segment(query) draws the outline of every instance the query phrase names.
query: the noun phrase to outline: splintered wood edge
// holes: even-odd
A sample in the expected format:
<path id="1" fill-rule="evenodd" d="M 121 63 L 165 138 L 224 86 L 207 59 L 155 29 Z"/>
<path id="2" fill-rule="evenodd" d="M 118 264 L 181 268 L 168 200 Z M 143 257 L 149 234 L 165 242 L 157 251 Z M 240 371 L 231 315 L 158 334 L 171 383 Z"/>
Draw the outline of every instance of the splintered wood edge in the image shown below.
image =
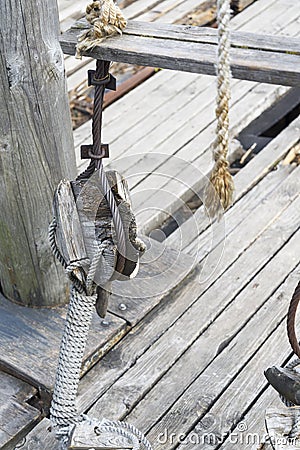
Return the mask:
<path id="1" fill-rule="evenodd" d="M 87 256 L 80 221 L 72 188 L 70 181 L 64 180 L 59 184 L 54 196 L 53 207 L 58 226 L 56 235 L 57 243 L 67 263 L 84 260 L 88 257 Z"/>

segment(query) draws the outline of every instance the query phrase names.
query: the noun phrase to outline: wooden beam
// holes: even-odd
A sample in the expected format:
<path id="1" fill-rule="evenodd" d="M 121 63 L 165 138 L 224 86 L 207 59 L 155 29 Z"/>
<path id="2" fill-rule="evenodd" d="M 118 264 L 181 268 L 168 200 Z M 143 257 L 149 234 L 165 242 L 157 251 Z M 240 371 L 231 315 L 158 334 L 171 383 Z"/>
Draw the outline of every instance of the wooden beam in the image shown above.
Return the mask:
<path id="1" fill-rule="evenodd" d="M 95 58 L 128 63 L 204 74 L 215 75 L 215 71 L 217 44 L 217 30 L 209 28 L 175 25 L 158 24 L 134 21 L 130 21 L 122 37 L 117 36 L 105 40 L 102 44 L 85 55 Z M 287 37 L 267 35 L 259 35 L 248 33 L 232 32 L 231 65 L 233 77 L 253 81 L 292 86 L 300 86 L 300 39 Z M 76 23 L 73 27 L 61 36 L 60 41 L 64 53 L 74 55 L 78 37 L 82 30 L 88 28 L 88 23 L 83 19 Z"/>
<path id="2" fill-rule="evenodd" d="M 53 258 L 48 242 L 47 231 L 52 215 L 52 198 L 54 190 L 62 177 L 74 177 L 76 172 L 70 115 L 66 87 L 63 63 L 63 57 L 58 41 L 59 28 L 56 2 L 49 0 L 4 0 L 1 4 L 0 26 L 1 30 L 0 45 L 0 77 L 1 91 L 0 114 L 0 271 L 1 290 L 7 298 L 24 305 L 35 306 L 50 306 L 67 302 L 67 280 L 59 263 Z"/>

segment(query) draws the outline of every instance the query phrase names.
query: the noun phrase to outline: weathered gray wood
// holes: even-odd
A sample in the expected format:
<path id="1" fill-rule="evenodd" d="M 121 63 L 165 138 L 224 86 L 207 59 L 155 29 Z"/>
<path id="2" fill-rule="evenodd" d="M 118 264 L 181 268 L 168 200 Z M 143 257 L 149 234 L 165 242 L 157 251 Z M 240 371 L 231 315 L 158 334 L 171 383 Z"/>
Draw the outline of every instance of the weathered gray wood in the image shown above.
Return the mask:
<path id="1" fill-rule="evenodd" d="M 107 386 L 124 371 L 124 367 L 128 367 L 136 362 L 136 358 L 143 352 L 143 348 L 147 348 L 154 344 L 153 336 L 157 338 L 175 322 L 184 312 L 188 308 L 196 302 L 193 317 L 201 317 L 204 329 L 211 323 L 218 314 L 219 310 L 224 308 L 227 303 L 238 294 L 242 286 L 246 285 L 268 261 L 272 258 L 274 254 L 294 232 L 298 225 L 297 213 L 299 209 L 300 201 L 295 205 L 289 208 L 283 216 L 261 235 L 248 250 L 243 252 L 247 247 L 247 242 L 240 241 L 239 252 L 233 250 L 223 263 L 221 270 L 205 283 L 199 283 L 199 275 L 193 280 L 189 280 L 173 300 L 168 308 L 169 303 L 152 312 L 148 320 L 142 322 L 141 327 L 127 337 L 121 345 L 112 351 L 99 366 L 90 372 L 83 380 L 79 390 L 79 401 L 84 407 L 88 406 L 90 399 L 95 399 L 95 391 L 92 387 L 96 386 L 100 396 L 104 392 L 105 386 L 98 382 L 98 375 L 102 373 L 102 377 L 107 379 Z M 227 269 L 225 275 L 220 278 L 211 286 L 221 273 Z M 199 322 L 196 322 L 197 334 L 201 331 L 199 327 Z M 209 267 L 204 277 L 210 275 Z M 145 342 L 141 344 L 141 333 Z M 227 236 L 228 245 L 230 249 L 230 240 Z M 231 238 L 233 242 L 235 238 L 234 232 Z M 237 258 L 241 251 L 243 256 Z M 285 253 L 281 257 L 287 257 Z M 165 350 L 168 351 L 168 343 Z M 242 224 L 241 229 L 245 230 Z M 204 309 L 203 304 L 207 305 Z"/>
<path id="2" fill-rule="evenodd" d="M 271 439 L 272 447 L 276 450 L 295 450 L 299 447 L 299 443 L 298 436 L 290 436 L 291 432 L 296 420 L 299 419 L 300 411 L 300 407 L 287 408 L 283 406 L 280 408 L 268 408 L 266 412 L 266 427 L 269 435 Z"/>
<path id="3" fill-rule="evenodd" d="M 174 432 L 177 436 L 189 430 L 191 426 L 195 425 L 207 410 L 214 404 L 215 400 L 233 380 L 236 374 L 242 370 L 247 362 L 257 351 L 267 338 L 278 326 L 282 321 L 286 308 L 286 302 L 295 287 L 299 274 L 299 266 L 288 278 L 284 284 L 280 287 L 268 301 L 267 305 L 259 310 L 246 325 L 241 332 L 236 335 L 231 341 L 229 345 L 222 351 L 189 387 L 184 393 L 172 406 L 162 418 L 151 430 L 148 436 L 150 440 L 154 441 L 160 433 L 167 429 L 170 434 Z M 156 447 L 157 450 L 163 449 L 168 450 L 174 449 L 176 444 L 168 443 L 164 445 L 158 443 Z M 254 328 L 256 331 L 255 339 L 252 338 Z M 270 317 L 270 310 L 273 312 Z"/>
<path id="4" fill-rule="evenodd" d="M 251 188 L 270 172 L 287 153 L 291 147 L 297 143 L 299 136 L 300 120 L 298 118 L 291 124 L 271 142 L 251 161 L 234 176 L 235 188 L 234 204 L 239 209 L 247 200 L 248 196 L 241 199 Z M 203 206 L 197 210 L 193 216 L 184 223 L 167 238 L 168 245 L 178 248 L 185 249 L 190 243 L 191 247 L 194 239 L 202 233 L 209 225 L 209 220 L 206 215 Z M 271 181 L 274 174 L 270 175 L 270 187 L 272 183 Z M 283 168 L 279 168 L 280 173 Z M 266 189 L 265 193 L 269 192 Z"/>
<path id="5" fill-rule="evenodd" d="M 1 399 L 0 410 L 0 445 L 1 449 L 6 450 L 13 448 L 14 444 L 32 428 L 38 421 L 41 414 L 39 410 L 28 404 L 27 400 L 34 396 L 37 392 L 35 388 L 12 376 L 3 372 L 0 372 L 0 395 Z"/>
<path id="6" fill-rule="evenodd" d="M 122 37 L 114 37 L 106 40 L 86 55 L 96 58 L 163 68 L 215 75 L 216 51 L 216 30 L 214 42 L 203 38 L 204 29 L 200 28 L 200 36 L 193 30 L 190 34 L 190 27 L 174 26 L 178 33 L 168 32 L 168 26 L 159 25 L 157 30 L 155 25 L 153 25 L 154 30 L 149 32 L 149 24 L 139 23 L 136 29 L 133 21 L 133 25 L 129 24 Z M 246 35 L 241 38 L 237 34 L 231 53 L 231 67 L 233 77 L 254 81 L 293 86 L 300 86 L 300 76 L 298 68 L 300 63 L 299 40 L 282 37 L 282 42 L 273 36 L 267 37 Z M 82 21 L 79 28 L 73 28 L 63 34 L 60 40 L 63 51 L 67 54 L 75 55 L 75 48 L 80 31 L 86 26 Z M 182 40 L 178 38 L 181 33 L 185 36 Z M 267 44 L 259 45 L 260 39 Z M 213 31 L 211 29 L 207 34 L 211 36 Z"/>
<path id="7" fill-rule="evenodd" d="M 93 369 L 83 378 L 82 383 L 86 380 L 90 390 L 89 396 L 92 403 L 94 403 L 96 392 L 99 392 L 99 388 L 105 389 L 105 385 L 109 386 L 113 379 L 111 378 L 115 373 L 114 377 L 118 376 L 117 374 L 124 369 L 123 363 L 124 361 L 124 357 L 128 360 L 132 359 L 135 360 L 135 350 L 139 348 L 140 352 L 143 344 L 141 336 L 143 335 L 143 327 L 141 327 L 135 338 L 135 343 L 131 340 L 132 344 L 128 346 L 125 341 L 131 336 L 129 335 L 125 338 L 124 345 L 121 344 L 121 349 L 118 349 L 118 346 L 103 359 L 98 370 L 97 367 Z M 55 441 L 54 443 L 53 435 L 51 436 L 46 432 L 49 421 L 44 421 L 28 436 L 27 445 L 25 445 L 26 450 L 31 450 L 35 449 L 34 444 L 41 442 L 56 450 Z M 248 329 L 251 328 L 251 334 L 254 327 L 258 331 L 258 327 L 262 327 L 263 333 L 267 332 L 265 328 L 271 326 L 270 321 L 269 308 L 264 308 L 264 313 L 260 313 L 257 323 L 249 326 Z M 275 309 L 279 308 L 280 313 L 285 310 L 285 303 L 282 295 L 275 296 L 274 299 L 273 319 L 271 321 L 275 320 L 274 323 L 276 327 L 277 319 L 275 319 Z M 254 280 L 248 291 L 251 301 L 243 300 L 243 296 L 241 293 L 240 299 L 249 310 L 249 312 L 252 308 L 251 303 L 253 299 L 253 290 L 256 285 Z M 186 295 L 185 296 L 179 295 L 176 304 L 182 301 L 182 306 L 186 306 L 189 297 L 194 289 L 188 284 Z M 257 254 L 257 249 L 261 249 L 261 255 L 266 255 L 266 249 L 261 247 L 261 242 L 257 241 L 257 247 L 253 250 L 253 254 L 249 254 L 249 260 L 252 262 Z M 279 262 L 279 260 L 275 260 L 272 264 L 275 269 L 282 271 L 282 274 L 290 269 L 288 267 L 284 267 L 284 264 Z M 267 289 L 272 290 L 272 286 L 270 284 L 270 280 L 269 275 L 270 271 L 266 267 L 264 278 L 265 279 L 264 284 Z M 274 240 L 274 236 L 268 235 L 270 236 L 262 241 L 266 243 L 269 242 L 270 249 L 276 253 L 276 249 L 273 244 Z M 146 328 L 146 342 L 150 331 L 153 333 L 153 322 L 150 320 Z M 212 358 L 213 355 L 210 348 L 204 345 L 201 346 L 202 351 L 206 350 L 207 358 Z M 203 302 L 199 302 L 200 313 L 198 313 L 190 314 L 194 317 L 201 317 L 205 309 L 203 311 Z M 229 309 L 227 314 L 231 317 L 227 326 L 230 328 L 230 321 L 234 316 L 238 321 L 238 316 L 241 311 L 239 307 L 239 314 L 232 314 Z M 216 332 L 219 337 L 224 339 L 224 336 L 221 336 L 222 332 L 222 328 L 216 323 L 215 328 Z M 286 229 L 283 224 L 278 223 L 272 228 L 277 230 L 278 236 L 280 235 L 279 229 Z M 86 402 L 87 393 L 86 391 L 81 393 L 81 407 L 84 406 L 82 402 Z M 168 314 L 164 313 L 160 320 L 167 325 Z M 156 359 L 151 358 L 152 363 L 148 368 L 148 372 L 154 370 L 153 363 Z M 298 242 L 298 237 L 296 235 L 294 241 L 295 242 L 290 242 L 290 248 L 294 249 L 294 243 Z M 246 271 L 236 267 L 233 271 L 242 274 Z M 199 360 L 199 352 L 193 360 L 196 367 Z M 162 404 L 159 399 L 155 399 L 160 403 L 160 407 L 156 409 L 159 415 Z M 283 262 L 287 260 L 286 256 L 283 253 L 280 257 Z M 206 301 L 206 305 L 210 305 L 211 309 L 215 309 L 216 306 Z M 296 284 L 299 275 L 298 272 L 293 279 Z M 258 294 L 254 299 L 259 302 L 262 300 Z M 297 221 L 297 215 L 296 213 L 293 221 L 296 227 Z M 99 417 L 103 415 L 99 408 L 93 415 L 99 412 Z M 143 376 L 143 384 L 146 379 L 146 375 L 141 372 L 141 376 Z M 157 364 L 163 363 L 163 355 L 158 361 Z M 245 261 L 244 267 L 249 267 L 252 265 Z M 182 376 L 183 370 L 178 375 L 182 383 Z M 268 320 L 264 320 L 262 316 L 268 314 Z M 161 333 L 156 327 L 154 335 Z M 248 346 L 250 341 L 248 335 L 247 334 L 246 340 Z M 168 389 L 172 389 L 173 395 L 175 392 L 170 383 Z M 223 292 L 222 287 L 218 287 L 218 292 Z M 212 293 L 212 299 L 217 299 L 217 296 Z M 110 405 L 106 404 L 105 408 L 113 407 L 113 404 Z M 228 285 L 227 277 L 224 277 L 224 282 Z M 214 380 L 215 377 L 212 375 L 207 379 Z M 265 293 L 264 295 L 267 295 L 267 291 L 262 287 Z M 216 349 L 218 345 L 218 340 L 214 348 Z M 234 343 L 229 347 L 234 349 Z M 224 363 L 224 358 L 222 358 L 221 365 Z M 156 443 L 157 435 L 153 439 Z M 173 316 L 173 307 L 170 312 Z M 234 374 L 236 369 L 233 369 L 232 373 Z M 109 357 L 110 353 L 112 355 L 111 360 Z M 290 294 L 284 291 L 287 296 Z M 280 279 L 278 279 L 278 284 L 280 284 Z M 276 317 L 280 318 L 276 312 Z M 90 378 L 94 372 L 94 377 Z M 197 394 L 196 399 L 200 397 Z M 145 342 L 148 347 L 149 343 Z M 237 280 L 237 288 L 239 283 Z M 259 332 L 257 336 L 261 336 Z M 234 292 L 231 293 L 234 297 Z M 189 358 L 189 365 L 191 361 Z M 287 222 L 290 226 L 290 222 Z M 287 236 L 283 238 L 285 240 Z M 243 284 L 243 281 L 239 282 Z M 171 348 L 169 344 L 169 350 Z"/>
<path id="8" fill-rule="evenodd" d="M 79 217 L 73 192 L 71 182 L 67 180 L 60 181 L 60 183 L 55 193 L 54 200 L 54 215 L 57 221 L 56 240 L 58 246 L 68 266 L 71 262 L 78 262 L 86 260 L 87 256 Z"/>
<path id="9" fill-rule="evenodd" d="M 54 309 L 28 309 L 12 303 L 0 296 L 0 334 L 1 340 L 0 365 L 12 373 L 17 375 L 35 386 L 51 391 L 53 387 L 59 351 L 60 342 L 64 327 L 66 314 L 66 308 L 62 307 Z M 111 347 L 126 333 L 127 329 L 126 323 L 121 319 L 109 314 L 103 323 L 95 314 L 93 318 L 83 363 L 82 373 L 86 372 Z"/>
<path id="10" fill-rule="evenodd" d="M 69 108 L 66 94 L 63 57 L 58 41 L 58 17 L 56 3 L 51 0 L 26 1 L 6 0 L 1 3 L 0 27 L 2 31 L 0 42 L 0 77 L 1 87 L 0 130 L 0 205 L 1 209 L 0 258 L 1 284 L 5 295 L 14 301 L 27 305 L 41 306 L 66 303 L 66 279 L 63 272 L 51 254 L 47 237 L 47 229 L 52 216 L 52 197 L 54 190 L 61 178 L 74 176 L 75 169 Z"/>
<path id="11" fill-rule="evenodd" d="M 103 432 L 96 434 L 95 429 L 95 425 L 82 422 L 77 424 L 70 439 L 68 450 L 84 450 L 90 449 L 105 450 L 132 450 L 133 448 L 132 442 L 129 437 L 121 436 L 121 435 L 107 430 Z"/>
<path id="12" fill-rule="evenodd" d="M 171 139 L 162 144 L 157 150 L 162 152 L 166 144 L 172 147 L 173 145 L 180 146 L 175 158 L 169 158 L 159 166 L 158 174 L 154 173 L 139 183 L 137 193 L 134 197 L 134 205 L 136 209 L 138 204 L 143 204 L 143 211 L 138 217 L 143 224 L 143 232 L 147 232 L 159 225 L 181 205 L 185 201 L 190 199 L 194 192 L 201 192 L 207 181 L 202 174 L 209 175 L 209 170 L 213 167 L 210 149 L 215 137 L 215 123 L 212 123 L 191 140 L 186 140 L 186 133 L 188 129 L 188 124 L 179 132 L 175 131 Z M 234 137 L 250 122 L 275 101 L 284 95 L 287 88 L 281 86 L 263 85 L 258 84 L 236 102 L 231 109 L 231 132 Z M 143 189 L 151 194 L 147 198 L 141 199 Z M 178 165 L 178 158 L 192 162 L 184 165 L 182 161 Z M 158 212 L 153 213 L 149 206 L 154 204 Z M 197 117 L 192 117 L 190 124 L 197 122 Z M 171 193 L 174 195 L 161 195 L 161 192 Z M 184 140 L 181 134 L 184 130 Z"/>
<path id="13" fill-rule="evenodd" d="M 295 267 L 298 261 L 294 257 L 289 268 L 280 275 L 277 271 L 276 283 L 270 283 L 269 271 L 267 268 L 259 274 L 253 283 L 244 290 L 234 302 L 230 302 L 231 296 L 223 303 L 222 307 L 226 308 L 224 314 L 217 318 L 206 334 L 208 309 L 217 307 L 214 301 L 216 295 L 214 289 L 201 297 L 137 362 L 132 369 L 127 372 L 110 388 L 92 408 L 93 416 L 98 411 L 105 415 L 109 414 L 124 418 L 158 380 L 160 381 L 146 404 L 156 405 L 152 410 L 143 416 L 143 427 L 155 423 L 150 420 L 154 414 L 157 419 L 157 402 L 161 401 L 160 412 L 167 411 L 177 396 L 198 376 L 211 359 L 224 339 L 233 337 L 236 333 L 247 321 L 250 315 L 259 308 L 282 282 L 290 271 Z M 286 248 L 281 256 L 283 261 L 293 250 L 299 236 L 295 236 L 291 245 Z M 181 378 L 175 390 L 172 376 Z M 274 271 L 274 267 L 279 267 L 273 259 L 270 265 L 270 270 Z M 257 285 L 257 296 L 253 297 L 253 285 Z M 229 283 L 228 277 L 224 276 L 222 282 Z M 286 303 L 281 303 L 281 315 Z M 192 345 L 192 346 L 186 355 L 181 355 Z M 300 274 L 298 270 L 293 280 Z M 270 320 L 276 315 L 274 310 Z M 167 372 L 164 380 L 161 376 Z M 191 344 L 198 339 L 196 344 Z M 184 373 L 184 379 L 180 376 Z M 135 419 L 139 416 L 138 411 Z M 189 371 L 190 366 L 194 367 Z M 259 337 L 258 333 L 255 340 Z"/>
<path id="14" fill-rule="evenodd" d="M 205 288 L 196 281 L 186 286 L 185 291 L 178 296 L 171 304 L 165 302 L 165 307 L 162 311 L 162 316 L 158 317 L 154 314 L 149 319 L 144 329 L 143 322 L 135 334 L 127 336 L 120 346 L 116 346 L 104 359 L 83 378 L 79 398 L 80 409 L 85 408 L 95 401 L 95 397 L 104 392 L 111 383 L 123 373 L 125 368 L 136 363 L 136 358 L 146 349 L 168 328 L 169 316 L 172 323 L 190 305 L 194 302 Z M 282 217 L 271 226 L 230 269 L 223 278 L 223 283 L 215 285 L 215 289 L 210 292 L 210 301 L 202 299 L 198 303 L 198 309 L 190 313 L 191 318 L 189 326 L 184 329 L 188 331 L 196 316 L 208 324 L 212 322 L 214 318 L 225 306 L 225 302 L 235 297 L 242 287 L 249 282 L 260 269 L 284 243 L 298 227 L 299 207 L 299 201 L 298 206 L 294 205 L 286 210 Z M 297 251 L 295 246 L 299 240 L 297 234 L 289 244 L 289 248 L 276 259 L 270 267 L 266 267 L 264 280 L 263 296 L 268 294 L 265 288 L 271 289 L 269 273 L 275 274 L 276 282 L 280 283 L 289 267 L 284 265 L 286 260 L 292 265 L 296 263 L 296 259 L 289 257 L 291 251 Z M 51 440 L 45 440 L 47 435 L 44 422 L 30 437 L 27 448 L 34 449 L 33 442 L 41 442 L 40 439 L 51 447 Z M 257 286 L 254 279 L 248 290 L 249 300 L 245 299 L 241 293 L 240 299 L 246 302 L 245 306 L 251 309 L 253 300 L 260 302 L 262 298 L 261 294 L 253 296 L 253 292 L 257 293 Z M 153 363 L 157 357 L 155 350 L 159 351 L 160 347 L 156 345 L 153 351 L 153 357 L 149 366 L 147 370 L 151 372 L 151 377 L 156 377 L 157 371 L 152 375 Z M 219 337 L 214 346 L 215 350 L 225 337 L 219 334 L 223 327 L 215 326 Z M 224 322 L 230 328 L 230 321 L 234 317 L 238 320 L 240 312 L 240 308 L 236 314 L 228 312 L 230 320 Z M 208 359 L 212 357 L 211 348 L 204 345 L 200 348 L 206 349 Z M 158 364 L 164 365 L 164 355 L 159 355 Z M 142 384 L 146 382 L 146 372 L 140 372 L 143 379 Z M 269 314 L 268 320 L 260 322 L 262 326 L 269 323 Z M 166 349 L 175 351 L 169 343 Z M 197 364 L 199 352 L 194 359 Z M 105 408 L 113 405 L 104 404 Z M 200 325 L 195 322 L 195 328 Z M 278 270 L 282 273 L 279 277 Z M 140 389 L 136 384 L 135 389 Z M 136 368 L 136 376 L 139 372 Z M 159 327 L 161 322 L 163 328 Z M 121 402 L 123 406 L 123 396 Z M 210 314 L 204 317 L 206 313 Z"/>
<path id="15" fill-rule="evenodd" d="M 277 363 L 284 363 L 289 352 L 289 345 L 286 338 L 286 331 L 285 322 L 283 321 L 238 375 L 212 407 L 201 419 L 186 438 L 187 446 L 180 445 L 178 449 L 194 450 L 192 437 L 197 438 L 202 442 L 201 450 L 216 450 L 222 442 L 227 441 L 233 445 L 235 441 L 242 441 L 241 444 L 252 444 L 255 449 L 259 448 L 259 444 L 265 441 L 266 430 L 264 428 L 263 411 L 259 409 L 255 403 L 257 397 L 263 393 L 267 385 L 262 374 L 265 368 L 268 363 L 272 364 Z M 259 427 L 251 429 L 250 421 L 245 418 L 245 413 L 251 408 L 262 419 Z M 276 348 L 276 353 L 271 351 L 272 348 Z M 275 399 L 277 394 L 273 392 Z"/>
<path id="16" fill-rule="evenodd" d="M 135 278 L 129 280 L 125 283 L 121 281 L 114 281 L 112 288 L 113 295 L 109 306 L 109 311 L 123 318 L 133 326 L 138 323 L 141 319 L 170 294 L 172 290 L 182 283 L 185 279 L 194 269 L 195 265 L 195 261 L 187 255 L 178 252 L 161 244 L 150 238 L 142 236 L 143 241 L 147 244 L 147 249 L 145 253 L 141 258 L 139 271 Z M 125 310 L 120 309 L 120 304 L 125 304 Z"/>
<path id="17" fill-rule="evenodd" d="M 243 420 L 247 425 L 247 433 L 251 433 L 256 434 L 261 438 L 261 449 L 258 445 L 251 448 L 251 450 L 274 450 L 269 441 L 269 439 L 265 425 L 265 413 L 266 409 L 273 406 L 276 408 L 282 408 L 282 404 L 277 394 L 269 387 L 259 398 L 255 404 L 251 408 Z M 249 450 L 249 443 L 245 439 L 241 439 L 243 433 L 239 432 L 235 429 L 241 442 L 239 444 L 239 449 L 244 450 Z M 219 448 L 222 450 L 232 450 L 232 443 L 227 439 L 224 444 Z"/>

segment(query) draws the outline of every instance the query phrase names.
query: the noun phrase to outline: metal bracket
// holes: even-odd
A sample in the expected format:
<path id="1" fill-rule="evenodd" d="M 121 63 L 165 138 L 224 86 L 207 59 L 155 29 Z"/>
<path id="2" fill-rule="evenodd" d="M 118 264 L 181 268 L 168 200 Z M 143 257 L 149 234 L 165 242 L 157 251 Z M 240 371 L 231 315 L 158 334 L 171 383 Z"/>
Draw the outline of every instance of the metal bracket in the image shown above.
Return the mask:
<path id="1" fill-rule="evenodd" d="M 96 71 L 94 70 L 88 70 L 88 85 L 99 86 L 103 85 L 107 89 L 114 90 L 115 92 L 116 88 L 116 78 L 112 75 L 109 72 L 105 78 L 99 79 L 95 78 Z"/>
<path id="2" fill-rule="evenodd" d="M 82 145 L 81 148 L 81 159 L 96 159 L 108 158 L 109 156 L 109 145 L 107 144 L 101 144 L 101 153 L 98 155 L 97 155 L 93 153 L 94 148 L 92 144 L 88 144 L 90 145 Z"/>

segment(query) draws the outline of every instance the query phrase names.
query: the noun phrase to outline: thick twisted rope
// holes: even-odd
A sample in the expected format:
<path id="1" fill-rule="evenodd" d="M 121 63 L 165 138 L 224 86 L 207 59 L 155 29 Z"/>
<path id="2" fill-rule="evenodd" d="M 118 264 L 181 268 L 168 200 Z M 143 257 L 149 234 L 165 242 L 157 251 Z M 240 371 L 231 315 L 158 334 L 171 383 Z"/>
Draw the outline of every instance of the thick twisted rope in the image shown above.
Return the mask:
<path id="1" fill-rule="evenodd" d="M 71 434 L 75 425 L 83 420 L 94 423 L 100 433 L 110 432 L 128 438 L 133 446 L 133 450 L 138 450 L 142 447 L 146 450 L 152 450 L 151 445 L 142 433 L 132 425 L 118 421 L 110 421 L 105 419 L 101 422 L 87 417 L 78 415 L 76 404 L 76 399 L 80 377 L 81 366 L 93 312 L 95 307 L 97 296 L 96 294 L 88 295 L 78 292 L 77 288 L 73 285 L 70 292 L 70 301 L 67 314 L 63 336 L 61 343 L 53 397 L 50 411 L 51 421 L 56 430 L 56 435 L 60 442 L 60 446 L 61 450 L 66 450 L 68 445 Z M 105 244 L 99 250 L 93 259 L 86 280 L 85 292 L 94 292 L 93 285 L 96 272 L 104 250 Z M 52 250 L 60 260 L 64 268 L 66 263 L 56 244 L 55 234 L 57 225 L 55 218 L 49 228 L 49 236 Z M 73 263 L 66 267 L 66 272 L 70 274 L 74 268 Z"/>
<path id="2" fill-rule="evenodd" d="M 204 201 L 207 211 L 210 217 L 220 216 L 222 210 L 226 210 L 232 202 L 234 187 L 232 177 L 228 169 L 229 165 L 227 159 L 229 144 L 229 103 L 231 95 L 230 82 L 231 78 L 230 61 L 230 29 L 229 25 L 230 19 L 230 0 L 218 0 L 218 47 L 217 70 L 217 105 L 216 109 L 217 125 L 217 136 L 213 146 L 213 156 L 215 163 L 210 178 L 210 182 L 206 189 Z"/>
<path id="3" fill-rule="evenodd" d="M 103 40 L 110 36 L 121 34 L 127 24 L 127 22 L 118 6 L 114 2 L 113 0 L 102 0 L 93 2 L 86 7 L 86 19 L 91 23 L 92 27 L 90 30 L 83 32 L 79 39 L 76 49 L 76 58 L 81 59 L 83 53 L 92 49 L 103 42 Z"/>

